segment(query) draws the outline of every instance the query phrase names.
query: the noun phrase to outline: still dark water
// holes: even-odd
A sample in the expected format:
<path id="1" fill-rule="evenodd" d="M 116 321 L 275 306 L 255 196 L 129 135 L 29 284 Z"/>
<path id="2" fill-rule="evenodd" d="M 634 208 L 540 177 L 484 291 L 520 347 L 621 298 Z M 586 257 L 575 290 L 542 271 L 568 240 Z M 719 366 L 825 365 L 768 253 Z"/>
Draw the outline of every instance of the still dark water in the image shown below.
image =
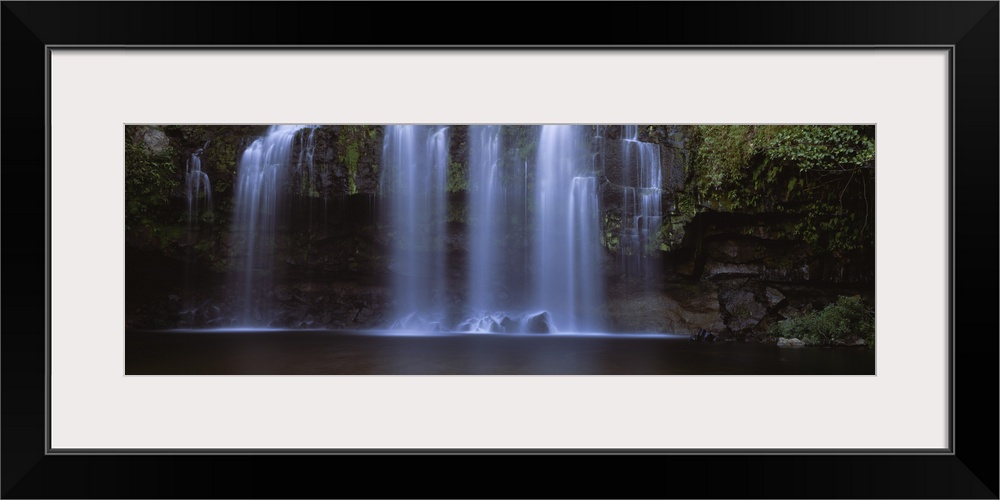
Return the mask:
<path id="1" fill-rule="evenodd" d="M 274 330 L 267 331 L 193 330 L 157 332 L 125 331 L 125 375 L 243 375 L 293 375 L 641 375 L 875 375 L 875 350 L 856 348 L 781 348 L 771 345 L 735 343 L 697 343 L 678 336 L 642 335 L 419 334 L 390 332 Z"/>

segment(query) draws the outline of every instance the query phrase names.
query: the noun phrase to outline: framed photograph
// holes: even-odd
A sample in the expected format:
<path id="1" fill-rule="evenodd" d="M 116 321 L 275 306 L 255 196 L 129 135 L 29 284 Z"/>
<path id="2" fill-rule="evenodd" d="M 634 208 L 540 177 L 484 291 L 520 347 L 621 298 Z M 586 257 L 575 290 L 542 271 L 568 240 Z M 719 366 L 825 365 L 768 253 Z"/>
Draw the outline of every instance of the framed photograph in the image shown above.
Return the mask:
<path id="1" fill-rule="evenodd" d="M 319 22 L 317 4 L 116 4 L 4 2 L 4 69 L 23 77 L 5 86 L 4 164 L 15 193 L 44 188 L 45 204 L 36 197 L 7 206 L 38 206 L 45 219 L 44 279 L 37 294 L 14 294 L 7 312 L 33 307 L 46 322 L 5 329 L 3 496 L 302 496 L 314 478 L 292 485 L 273 474 L 243 478 L 252 470 L 295 470 L 306 462 L 356 476 L 378 459 L 401 482 L 344 484 L 333 496 L 441 496 L 439 486 L 421 486 L 427 462 L 486 479 L 476 462 L 487 455 L 505 468 L 568 460 L 596 478 L 582 489 L 548 478 L 537 464 L 511 485 L 494 485 L 486 496 L 938 497 L 997 498 L 995 428 L 996 369 L 995 320 L 975 311 L 973 296 L 995 308 L 996 287 L 974 284 L 995 275 L 997 156 L 997 3 L 641 4 L 630 8 L 581 4 L 579 14 L 601 25 L 612 11 L 635 20 L 613 47 L 594 39 L 573 46 L 486 44 L 470 26 L 463 45 L 437 45 L 432 34 L 452 23 L 433 20 L 404 41 L 395 23 L 422 15 L 420 5 L 332 4 L 337 35 Z M 525 32 L 550 24 L 511 11 L 496 13 Z M 38 233 L 37 217 L 10 237 L 12 256 L 21 235 Z M 695 34 L 687 18 L 720 20 Z M 620 490 L 625 471 L 646 477 Z M 657 40 L 638 36 L 664 23 Z M 385 39 L 362 32 L 368 21 Z M 545 484 L 528 494 L 525 481 Z"/>

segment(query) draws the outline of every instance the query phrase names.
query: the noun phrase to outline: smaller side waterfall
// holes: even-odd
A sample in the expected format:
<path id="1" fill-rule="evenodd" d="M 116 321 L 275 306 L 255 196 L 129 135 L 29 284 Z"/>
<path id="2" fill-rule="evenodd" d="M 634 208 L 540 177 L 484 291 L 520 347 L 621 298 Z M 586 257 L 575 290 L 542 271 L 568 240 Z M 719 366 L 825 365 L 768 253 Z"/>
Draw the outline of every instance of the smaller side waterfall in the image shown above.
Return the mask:
<path id="1" fill-rule="evenodd" d="M 317 178 L 314 167 L 315 147 L 315 137 L 316 127 L 308 127 L 308 133 L 304 132 L 299 135 L 298 146 L 299 152 L 296 172 L 303 182 L 300 188 L 305 195 L 311 195 L 314 191 L 319 192 L 324 185 L 324 180 Z"/>
<path id="2" fill-rule="evenodd" d="M 656 236 L 662 220 L 661 203 L 661 162 L 659 145 L 638 141 L 638 125 L 624 125 L 622 144 L 625 186 L 623 190 L 622 223 L 622 244 L 621 255 L 624 260 L 624 267 L 628 273 L 641 277 L 649 275 L 651 270 L 650 254 L 652 249 L 649 248 Z"/>
<path id="3" fill-rule="evenodd" d="M 191 297 L 195 286 L 196 268 L 195 247 L 201 235 L 202 228 L 200 222 L 200 214 L 211 212 L 212 208 L 212 190 L 208 175 L 202 171 L 201 156 L 211 141 L 207 141 L 204 146 L 191 154 L 186 163 L 185 174 L 185 190 L 188 216 L 187 221 L 184 280 L 185 288 L 184 297 Z M 185 299 L 183 315 L 193 311 L 198 307 Z"/>
<path id="4" fill-rule="evenodd" d="M 187 161 L 186 167 L 185 184 L 188 209 L 188 219 L 189 225 L 202 210 L 211 211 L 212 207 L 211 187 L 208 175 L 202 171 L 201 159 L 200 156 L 208 145 L 206 141 L 206 145 L 193 153 Z"/>

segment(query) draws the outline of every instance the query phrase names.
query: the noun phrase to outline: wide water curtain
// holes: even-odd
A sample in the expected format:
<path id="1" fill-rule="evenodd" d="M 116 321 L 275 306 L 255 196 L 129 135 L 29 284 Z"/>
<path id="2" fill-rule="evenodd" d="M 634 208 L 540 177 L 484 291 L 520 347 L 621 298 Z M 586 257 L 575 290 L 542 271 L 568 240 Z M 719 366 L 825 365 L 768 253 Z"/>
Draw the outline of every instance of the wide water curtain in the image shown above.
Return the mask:
<path id="1" fill-rule="evenodd" d="M 235 190 L 235 202 L 233 222 L 234 254 L 238 278 L 234 284 L 242 292 L 242 311 L 239 322 L 247 326 L 265 326 L 270 324 L 272 311 L 268 299 L 273 284 L 275 237 L 283 201 L 281 195 L 288 172 L 293 164 L 292 153 L 297 134 L 307 127 L 302 125 L 275 125 L 270 127 L 265 135 L 255 140 L 244 152 L 239 162 Z"/>
<path id="2" fill-rule="evenodd" d="M 534 284 L 534 301 L 538 308 L 549 311 L 556 328 L 563 331 L 601 331 L 599 310 L 601 289 L 599 251 L 598 207 L 595 176 L 589 139 L 583 126 L 542 126 L 539 137 L 534 192 L 535 200 L 532 269 Z"/>
<path id="3" fill-rule="evenodd" d="M 447 313 L 446 254 L 446 190 L 449 144 L 449 128 L 440 126 L 396 125 L 386 127 L 384 136 L 383 165 L 380 189 L 387 205 L 392 241 L 391 265 L 393 293 L 397 318 L 395 327 L 410 329 L 448 329 L 444 322 Z"/>

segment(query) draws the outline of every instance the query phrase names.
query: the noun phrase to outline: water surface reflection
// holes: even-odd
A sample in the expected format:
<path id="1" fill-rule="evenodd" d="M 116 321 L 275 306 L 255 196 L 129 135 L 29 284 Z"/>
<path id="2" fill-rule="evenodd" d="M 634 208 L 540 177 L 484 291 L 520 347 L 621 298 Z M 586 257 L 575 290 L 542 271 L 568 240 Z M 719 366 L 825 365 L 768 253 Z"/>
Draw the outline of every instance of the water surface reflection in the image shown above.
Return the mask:
<path id="1" fill-rule="evenodd" d="M 781 348 L 771 345 L 726 342 L 710 343 L 690 342 L 683 336 L 644 334 L 465 334 L 443 333 L 425 334 L 393 331 L 243 330 L 181 330 L 154 332 L 128 331 L 125 340 L 125 374 L 238 374 L 281 375 L 285 374 L 344 375 L 753 375 L 875 375 L 875 351 L 858 348 Z"/>

